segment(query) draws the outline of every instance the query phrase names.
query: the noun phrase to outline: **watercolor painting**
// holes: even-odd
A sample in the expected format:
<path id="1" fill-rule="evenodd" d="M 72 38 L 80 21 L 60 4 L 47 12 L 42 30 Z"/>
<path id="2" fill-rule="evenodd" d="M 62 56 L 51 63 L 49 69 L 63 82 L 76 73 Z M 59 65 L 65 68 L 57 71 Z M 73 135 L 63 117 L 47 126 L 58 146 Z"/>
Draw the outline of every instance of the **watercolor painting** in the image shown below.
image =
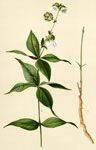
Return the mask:
<path id="1" fill-rule="evenodd" d="M 96 24 L 94 20 L 96 13 L 95 7 L 96 1 L 89 2 L 88 0 L 78 2 L 75 0 L 73 2 L 67 1 L 45 1 L 43 0 L 39 1 L 26 0 L 16 1 L 8 0 L 8 2 L 1 0 L 1 26 L 1 34 L 0 38 L 2 42 L 0 47 L 1 51 L 1 103 L 0 123 L 1 141 L 0 148 L 3 150 L 8 149 L 25 150 L 29 149 L 38 150 L 40 149 L 45 150 L 54 149 L 58 150 L 71 149 L 81 150 L 82 149 L 95 150 L 96 148 L 95 144 L 96 134 L 95 128 L 96 122 L 95 82 L 95 78 L 96 72 L 95 67 L 96 63 L 95 54 L 96 56 L 95 47 L 95 42 L 96 38 L 95 33 L 95 28 Z"/>

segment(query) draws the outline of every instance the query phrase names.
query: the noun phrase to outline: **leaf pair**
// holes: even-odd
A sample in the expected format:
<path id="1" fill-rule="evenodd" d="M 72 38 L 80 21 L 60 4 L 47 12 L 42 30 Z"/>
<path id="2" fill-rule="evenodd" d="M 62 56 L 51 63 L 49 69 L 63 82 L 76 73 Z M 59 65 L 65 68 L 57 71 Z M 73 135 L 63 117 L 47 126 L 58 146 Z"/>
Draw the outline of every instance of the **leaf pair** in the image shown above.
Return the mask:
<path id="1" fill-rule="evenodd" d="M 10 123 L 4 127 L 10 126 L 14 126 L 19 127 L 26 130 L 33 131 L 31 130 L 36 130 L 39 126 L 40 124 L 38 122 L 32 119 L 26 118 L 22 118 L 24 119 L 20 119 Z M 51 117 L 47 119 L 41 123 L 42 126 L 49 128 L 53 128 L 61 126 L 67 123 L 68 123 L 76 127 L 77 127 L 74 123 L 70 122 L 67 122 L 59 118 L 55 117 Z"/>
<path id="2" fill-rule="evenodd" d="M 36 68 L 49 80 L 47 81 L 50 81 L 51 75 L 51 68 L 48 62 L 45 61 L 41 59 L 38 59 L 35 64 Z M 65 60 L 60 60 L 59 58 L 52 54 L 48 54 L 44 56 L 41 58 L 48 60 L 46 61 L 55 62 L 64 61 L 70 63 L 69 61 Z"/>
<path id="3" fill-rule="evenodd" d="M 53 108 L 53 99 L 51 94 L 47 89 L 40 87 L 38 87 L 37 90 L 36 95 L 38 99 L 42 104 L 50 109 L 54 116 L 55 114 L 56 118 L 57 116 L 53 110 L 52 106 Z M 35 87 L 33 83 L 18 83 L 7 93 L 5 94 L 8 94 L 12 92 L 21 92 L 30 87 Z M 47 84 L 56 88 L 58 88 L 58 87 L 63 89 L 67 89 L 65 87 L 59 84 L 53 83 L 49 83 Z"/>
<path id="4" fill-rule="evenodd" d="M 29 64 L 25 63 L 19 59 L 16 58 L 16 59 L 20 64 L 22 68 L 24 76 L 27 82 L 28 80 L 28 83 L 18 83 L 7 93 L 5 94 L 8 94 L 12 92 L 21 92 L 30 87 L 38 87 L 37 90 L 36 94 L 39 101 L 45 106 L 49 108 L 50 108 L 50 109 L 53 114 L 53 115 L 57 116 L 53 110 L 53 99 L 50 93 L 47 89 L 40 87 L 40 78 L 38 70 L 35 70 L 37 69 L 33 66 Z M 46 84 L 54 88 L 58 88 L 66 90 L 71 90 L 61 85 L 56 83 L 42 82 L 41 85 Z"/>
<path id="5" fill-rule="evenodd" d="M 33 32 L 31 31 L 33 30 L 31 30 L 28 38 L 26 44 L 29 51 L 31 51 L 38 59 L 40 56 L 40 49 L 39 42 L 37 38 Z M 44 56 L 41 58 L 51 62 L 56 62 L 63 61 L 68 63 L 71 64 L 69 61 L 61 59 L 56 56 L 52 54 L 48 54 Z M 47 66 L 44 68 L 48 67 L 49 68 L 48 70 L 49 73 L 49 70 L 50 69 L 49 66 L 47 63 L 46 61 L 45 64 L 42 64 Z M 42 46 L 44 44 L 44 38 L 43 40 L 43 44 L 42 43 L 41 41 L 41 48 Z M 47 79 L 50 80 L 50 78 Z"/>
<path id="6" fill-rule="evenodd" d="M 53 110 L 52 106 L 53 108 L 53 99 L 51 94 L 47 89 L 40 87 L 38 87 L 37 90 L 36 95 L 38 99 L 42 104 L 50 109 L 54 116 L 55 114 L 56 118 L 57 116 Z M 12 92 L 21 92 L 30 87 L 35 87 L 33 83 L 20 83 L 16 84 L 8 93 L 5 94 L 8 94 Z M 57 87 L 64 89 L 66 88 L 59 84 L 54 83 L 56 84 L 52 83 L 49 83 L 47 84 L 56 88 L 59 88 Z"/>
<path id="7" fill-rule="evenodd" d="M 29 64 L 25 63 L 19 59 L 16 58 L 16 59 L 20 64 L 22 68 L 25 79 L 26 80 L 29 82 L 33 83 L 35 87 L 39 85 L 40 81 L 40 77 L 38 72 L 34 66 Z"/>
<path id="8" fill-rule="evenodd" d="M 53 99 L 50 93 L 47 89 L 40 87 L 38 88 L 37 89 L 36 95 L 39 101 L 45 106 L 49 108 L 50 108 L 51 112 L 56 116 L 56 115 L 52 108 L 53 106 Z M 8 93 L 5 94 L 8 94 L 12 92 L 21 92 L 30 87 L 31 87 L 35 86 L 31 83 L 20 83 L 16 84 Z"/>
<path id="9" fill-rule="evenodd" d="M 47 81 L 50 81 L 51 75 L 51 68 L 48 62 L 47 62 L 43 60 L 41 60 L 44 59 L 50 62 L 55 62 L 53 63 L 61 61 L 68 62 L 70 65 L 71 63 L 70 62 L 66 60 L 62 60 L 60 59 L 56 56 L 52 54 L 48 54 L 46 55 L 40 58 L 43 58 L 41 59 L 38 59 L 35 64 L 35 65 L 38 70 L 41 70 L 39 71 L 43 73 L 42 74 L 49 80 Z"/>
<path id="10" fill-rule="evenodd" d="M 26 45 L 28 49 L 34 56 L 30 56 L 32 57 L 29 56 L 29 57 L 33 59 L 35 58 L 39 58 L 40 56 L 40 47 L 39 42 L 37 38 L 33 32 L 31 31 L 33 30 L 31 30 L 27 40 Z M 53 54 L 48 54 L 42 57 L 41 58 L 46 60 L 50 62 L 54 62 L 55 63 L 56 62 L 63 61 L 68 63 L 71 64 L 69 61 L 65 60 L 59 58 Z M 28 56 L 27 54 L 19 50 L 13 50 L 9 51 L 6 52 L 9 52 L 19 54 L 26 56 Z M 42 41 L 41 43 L 41 48 L 42 46 Z M 44 44 L 44 40 L 43 38 L 43 42 Z"/>
<path id="11" fill-rule="evenodd" d="M 5 94 L 8 94 L 12 92 L 21 92 L 30 87 L 35 87 L 39 86 L 40 82 L 40 78 L 38 70 L 32 65 L 25 63 L 19 59 L 16 58 L 16 59 L 20 64 L 22 68 L 24 76 L 26 81 L 28 81 L 28 83 L 18 83 L 7 93 Z"/>

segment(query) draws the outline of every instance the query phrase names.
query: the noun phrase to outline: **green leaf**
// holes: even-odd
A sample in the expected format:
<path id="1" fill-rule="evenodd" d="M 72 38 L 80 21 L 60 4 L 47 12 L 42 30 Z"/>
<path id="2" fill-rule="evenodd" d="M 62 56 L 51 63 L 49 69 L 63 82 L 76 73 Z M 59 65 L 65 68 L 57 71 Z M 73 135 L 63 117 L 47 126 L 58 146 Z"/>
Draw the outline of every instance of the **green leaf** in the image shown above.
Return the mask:
<path id="1" fill-rule="evenodd" d="M 45 42 L 44 38 L 42 38 L 41 43 L 41 48 L 46 48 L 47 49 L 46 45 L 45 47 Z"/>
<path id="2" fill-rule="evenodd" d="M 29 51 L 31 51 L 34 55 L 38 57 L 39 55 L 40 49 L 38 40 L 35 35 L 32 31 L 33 30 L 31 30 L 27 40 L 26 45 Z"/>
<path id="3" fill-rule="evenodd" d="M 45 106 L 50 108 L 51 109 L 52 109 L 53 103 L 53 99 L 51 95 L 47 89 L 40 87 L 37 89 L 36 95 L 39 101 Z"/>
<path id="4" fill-rule="evenodd" d="M 50 87 L 57 88 L 67 90 L 72 90 L 68 88 L 67 88 L 64 86 L 60 84 L 56 83 L 47 83 L 47 85 L 52 86 Z"/>
<path id="5" fill-rule="evenodd" d="M 67 90 L 72 90 L 68 88 L 67 88 L 64 86 L 60 84 L 56 83 L 46 82 L 44 81 L 40 83 L 40 86 L 44 85 L 48 85 L 54 88 L 57 88 Z"/>
<path id="6" fill-rule="evenodd" d="M 41 43 L 41 47 L 43 47 L 45 42 L 44 39 L 45 38 L 42 38 Z"/>
<path id="7" fill-rule="evenodd" d="M 4 128 L 8 126 L 12 126 L 10 125 L 22 128 L 26 130 L 31 130 L 29 131 L 37 129 L 39 125 L 39 123 L 34 120 L 26 118 L 22 118 L 24 119 L 17 120 L 13 122 L 10 123 L 4 127 Z"/>
<path id="8" fill-rule="evenodd" d="M 50 109 L 53 114 L 53 115 L 57 116 L 53 110 L 52 108 L 53 104 L 53 99 L 50 93 L 47 89 L 40 87 L 37 89 L 36 95 L 38 100 L 45 106 L 49 108 L 50 108 Z"/>
<path id="9" fill-rule="evenodd" d="M 35 87 L 37 86 L 33 83 L 18 83 L 7 93 L 5 94 L 8 94 L 12 92 L 21 92 L 30 87 Z"/>
<path id="10" fill-rule="evenodd" d="M 43 126 L 49 128 L 53 128 L 61 126 L 67 123 L 72 125 L 76 127 L 77 127 L 74 123 L 70 122 L 67 122 L 59 118 L 55 117 L 51 117 L 47 119 L 43 122 L 42 123 Z"/>
<path id="11" fill-rule="evenodd" d="M 41 58 L 44 59 L 50 62 L 55 62 L 53 63 L 63 61 L 68 63 L 71 64 L 69 61 L 65 60 L 63 60 L 52 54 L 47 54 Z"/>
<path id="12" fill-rule="evenodd" d="M 26 56 L 29 56 L 23 52 L 19 50 L 10 50 L 12 51 L 7 51 L 7 52 L 19 54 Z"/>
<path id="13" fill-rule="evenodd" d="M 32 56 L 27 56 L 30 58 L 34 60 L 37 60 L 39 58 Z"/>
<path id="14" fill-rule="evenodd" d="M 56 117 L 51 117 L 47 119 L 42 123 L 43 126 L 49 128 L 53 128 L 66 124 L 67 122 Z"/>
<path id="15" fill-rule="evenodd" d="M 51 74 L 51 69 L 49 64 L 45 61 L 38 59 L 35 64 L 36 68 L 39 70 L 40 70 L 41 73 L 49 80 L 50 80 Z"/>
<path id="16" fill-rule="evenodd" d="M 72 122 L 67 122 L 67 123 L 72 125 L 76 127 L 77 128 L 78 128 L 76 124 Z"/>
<path id="17" fill-rule="evenodd" d="M 30 82 L 34 83 L 37 87 L 38 86 L 40 82 L 40 78 L 39 73 L 34 66 L 29 64 L 25 63 L 19 59 L 16 58 L 16 59 L 20 64 L 22 68 L 24 75 L 25 79 L 29 82 Z"/>
<path id="18" fill-rule="evenodd" d="M 40 87 L 41 86 L 49 83 L 44 81 L 40 83 Z"/>

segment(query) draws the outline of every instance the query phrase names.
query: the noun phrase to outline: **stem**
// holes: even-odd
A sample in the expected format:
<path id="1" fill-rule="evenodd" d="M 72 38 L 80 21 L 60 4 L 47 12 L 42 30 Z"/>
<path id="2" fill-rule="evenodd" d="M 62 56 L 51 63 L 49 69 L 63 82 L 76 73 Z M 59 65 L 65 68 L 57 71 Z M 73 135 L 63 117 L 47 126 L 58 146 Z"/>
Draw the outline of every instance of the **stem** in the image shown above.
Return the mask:
<path id="1" fill-rule="evenodd" d="M 82 33 L 81 42 L 80 55 L 80 83 L 81 93 L 82 91 L 82 52 L 83 42 L 84 32 L 84 28 L 83 26 Z"/>
<path id="2" fill-rule="evenodd" d="M 40 112 L 40 103 L 38 99 L 38 117 L 40 128 L 40 147 L 42 147 L 42 129 L 41 125 Z"/>
<path id="3" fill-rule="evenodd" d="M 45 49 L 44 47 L 40 54 L 40 58 L 43 53 Z"/>
<path id="4" fill-rule="evenodd" d="M 92 143 L 93 145 L 94 143 L 94 142 L 91 136 L 87 130 L 86 124 L 84 122 L 83 115 L 82 106 L 83 102 L 82 97 L 82 66 L 83 68 L 82 61 L 82 52 L 83 40 L 84 32 L 84 28 L 83 26 L 82 33 L 81 42 L 80 55 L 80 66 L 79 64 L 80 68 L 80 87 L 78 82 L 77 84 L 78 88 L 80 96 L 79 94 L 79 107 L 78 112 L 79 110 L 79 115 L 80 123 L 83 129 L 85 135 Z"/>
<path id="5" fill-rule="evenodd" d="M 60 10 L 58 9 L 56 17 L 53 22 L 53 25 L 50 31 L 51 33 L 53 29 L 57 21 L 57 20 Z"/>

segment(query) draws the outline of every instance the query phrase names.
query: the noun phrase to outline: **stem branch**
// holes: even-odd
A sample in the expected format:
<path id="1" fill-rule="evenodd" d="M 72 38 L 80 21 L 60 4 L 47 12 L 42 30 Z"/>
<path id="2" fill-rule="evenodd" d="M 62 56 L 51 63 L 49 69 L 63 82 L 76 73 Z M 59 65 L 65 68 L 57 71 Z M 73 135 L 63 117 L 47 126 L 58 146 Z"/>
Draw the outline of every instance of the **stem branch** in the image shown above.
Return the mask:
<path id="1" fill-rule="evenodd" d="M 80 95 L 79 96 L 79 113 L 80 123 L 83 129 L 84 133 L 85 134 L 88 139 L 89 137 L 89 139 L 92 143 L 93 145 L 94 143 L 94 142 L 90 134 L 88 133 L 87 128 L 84 122 L 83 116 L 82 105 L 83 102 L 82 97 L 82 66 L 83 68 L 82 61 L 82 51 L 83 41 L 84 31 L 84 27 L 83 27 L 81 41 L 80 55 L 80 66 L 79 64 L 80 68 L 80 87 L 78 82 L 77 84 Z"/>

